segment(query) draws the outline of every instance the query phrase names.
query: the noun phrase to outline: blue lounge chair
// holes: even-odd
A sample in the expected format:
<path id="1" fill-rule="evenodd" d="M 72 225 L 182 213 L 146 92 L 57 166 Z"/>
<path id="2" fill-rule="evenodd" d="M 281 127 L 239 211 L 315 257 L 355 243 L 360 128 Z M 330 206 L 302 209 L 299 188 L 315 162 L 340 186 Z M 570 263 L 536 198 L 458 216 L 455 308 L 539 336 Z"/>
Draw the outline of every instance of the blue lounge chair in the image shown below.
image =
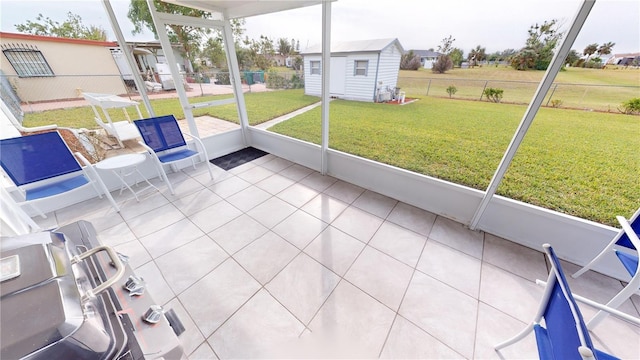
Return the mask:
<path id="1" fill-rule="evenodd" d="M 19 205 L 29 205 L 43 217 L 47 217 L 36 205 L 38 200 L 42 200 L 57 196 L 62 196 L 73 190 L 91 185 L 101 199 L 103 191 L 114 208 L 119 213 L 119 208 L 93 167 L 80 153 L 73 154 L 57 131 L 0 140 L 0 165 L 19 190 L 19 195 L 16 201 Z M 81 167 L 76 157 L 81 160 L 85 167 Z"/>
<path id="2" fill-rule="evenodd" d="M 144 142 L 140 142 L 140 145 L 144 147 L 155 160 L 158 169 L 159 175 L 167 184 L 172 194 L 176 194 L 170 182 L 164 169 L 164 165 L 172 165 L 180 161 L 191 160 L 195 169 L 195 160 L 201 155 L 205 156 L 203 160 L 209 172 L 211 179 L 213 179 L 213 174 L 208 163 L 209 159 L 204 145 L 200 139 L 187 133 L 183 133 L 194 140 L 196 146 L 195 150 L 190 148 L 186 142 L 180 129 L 176 119 L 173 115 L 162 116 L 133 121 L 139 131 Z"/>
<path id="3" fill-rule="evenodd" d="M 496 351 L 522 339 L 533 330 L 535 334 L 539 357 L 541 359 L 554 359 L 558 360 L 587 359 L 617 359 L 616 357 L 595 349 L 582 316 L 573 295 L 570 290 L 558 258 L 549 244 L 544 244 L 544 249 L 551 264 L 551 268 L 544 293 L 537 313 L 532 322 L 522 331 L 512 338 L 495 346 Z M 544 326 L 540 323 L 544 319 Z"/>

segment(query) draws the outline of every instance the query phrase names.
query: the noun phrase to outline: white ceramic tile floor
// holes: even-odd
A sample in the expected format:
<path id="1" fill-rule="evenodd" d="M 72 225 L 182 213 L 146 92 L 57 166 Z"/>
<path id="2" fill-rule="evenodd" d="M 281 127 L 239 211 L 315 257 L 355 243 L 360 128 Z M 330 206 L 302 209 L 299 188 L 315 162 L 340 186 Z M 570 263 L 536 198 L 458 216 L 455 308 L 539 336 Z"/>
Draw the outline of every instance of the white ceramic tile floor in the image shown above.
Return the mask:
<path id="1" fill-rule="evenodd" d="M 151 296 L 166 307 L 176 309 L 188 330 L 180 338 L 190 359 L 263 358 L 536 358 L 534 334 L 497 354 L 492 346 L 519 332 L 535 313 L 543 289 L 535 284 L 535 278 L 546 278 L 547 266 L 542 253 L 478 231 L 471 231 L 458 223 L 268 154 L 230 172 L 214 167 L 214 181 L 202 165 L 170 175 L 177 192 L 171 196 L 163 182 L 151 179 L 161 190 L 144 194 L 139 203 L 126 194 L 113 193 L 123 211 L 114 213 L 106 200 L 91 200 L 61 210 L 38 222 L 51 229 L 83 218 L 94 222 L 103 242 L 132 257 L 130 264 L 146 279 Z M 640 328 L 608 316 L 591 334 L 599 348 L 625 358 L 640 358 Z M 622 287 L 620 281 L 590 272 L 577 279 L 569 279 L 574 292 L 605 302 Z M 620 310 L 639 316 L 640 297 L 634 295 Z M 581 306 L 587 320 L 595 313 L 591 308 Z M 567 273 L 575 272 L 576 266 L 563 261 Z"/>

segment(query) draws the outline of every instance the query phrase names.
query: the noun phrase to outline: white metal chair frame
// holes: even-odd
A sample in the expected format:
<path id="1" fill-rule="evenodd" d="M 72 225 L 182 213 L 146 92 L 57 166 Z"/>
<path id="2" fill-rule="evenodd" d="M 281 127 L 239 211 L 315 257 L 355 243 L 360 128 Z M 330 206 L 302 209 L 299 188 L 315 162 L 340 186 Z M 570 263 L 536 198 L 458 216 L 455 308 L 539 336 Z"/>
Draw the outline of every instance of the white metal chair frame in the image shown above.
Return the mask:
<path id="1" fill-rule="evenodd" d="M 589 263 L 572 275 L 573 278 L 576 278 L 588 271 L 596 263 L 606 255 L 613 254 L 617 251 L 629 252 L 633 250 L 616 244 L 625 233 L 636 250 L 636 255 L 640 254 L 640 241 L 638 236 L 630 224 L 640 220 L 640 207 L 628 221 L 623 216 L 616 216 L 622 228 L 618 233 L 602 251 Z M 635 293 L 639 293 L 640 285 L 640 266 L 638 266 L 627 285 L 605 305 L 612 308 L 617 308 Z M 587 322 L 587 328 L 592 329 L 596 326 L 607 316 L 607 312 L 603 311 L 599 311 L 592 319 Z"/>

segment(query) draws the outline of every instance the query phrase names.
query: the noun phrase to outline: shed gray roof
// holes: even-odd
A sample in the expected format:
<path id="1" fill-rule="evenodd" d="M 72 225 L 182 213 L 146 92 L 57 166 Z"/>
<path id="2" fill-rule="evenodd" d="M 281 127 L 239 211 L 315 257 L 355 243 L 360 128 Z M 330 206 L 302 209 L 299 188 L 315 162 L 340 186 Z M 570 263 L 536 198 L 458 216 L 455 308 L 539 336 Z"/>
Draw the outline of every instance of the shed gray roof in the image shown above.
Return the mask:
<path id="1" fill-rule="evenodd" d="M 399 47 L 400 51 L 404 53 L 404 50 L 397 38 L 391 38 L 387 39 L 375 39 L 354 41 L 342 42 L 332 42 L 331 47 L 331 54 L 340 53 L 363 52 L 380 52 L 389 46 L 395 44 Z M 322 53 L 322 45 L 315 45 L 304 50 L 300 54 L 318 54 Z"/>

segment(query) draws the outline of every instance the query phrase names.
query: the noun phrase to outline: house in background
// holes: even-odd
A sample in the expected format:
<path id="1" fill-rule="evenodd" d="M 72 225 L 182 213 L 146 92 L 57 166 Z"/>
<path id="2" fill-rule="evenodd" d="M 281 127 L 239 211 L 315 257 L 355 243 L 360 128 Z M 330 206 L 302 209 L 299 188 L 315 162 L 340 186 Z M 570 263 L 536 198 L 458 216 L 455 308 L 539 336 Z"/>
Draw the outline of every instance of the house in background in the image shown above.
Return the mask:
<path id="1" fill-rule="evenodd" d="M 330 96 L 342 99 L 375 102 L 379 93 L 396 87 L 401 57 L 404 50 L 397 39 L 375 39 L 358 41 L 331 43 L 331 61 Z M 305 94 L 317 96 L 321 96 L 321 46 L 314 46 L 302 52 L 304 64 L 305 80 Z"/>
<path id="2" fill-rule="evenodd" d="M 0 68 L 17 95 L 22 102 L 34 102 L 81 98 L 81 92 L 91 92 L 117 94 L 123 94 L 127 93 L 118 68 L 108 48 L 117 47 L 117 43 L 79 39 L 73 39 L 12 33 L 0 32 L 0 44 L 3 54 L 0 61 Z"/>
<path id="3" fill-rule="evenodd" d="M 606 61 L 606 65 L 632 66 L 636 66 L 636 67 L 640 66 L 640 53 L 628 53 L 624 54 L 616 54 L 612 56 Z"/>
<path id="4" fill-rule="evenodd" d="M 158 40 L 144 42 L 127 42 L 127 46 L 131 47 L 137 70 L 145 80 L 162 84 L 163 90 L 170 90 L 176 88 L 169 74 L 168 65 L 160 43 Z M 131 88 L 135 88 L 134 84 L 132 71 L 123 53 L 121 48 L 116 46 L 110 49 L 113 56 L 125 82 Z M 178 67 L 182 72 L 189 73 L 193 73 L 193 67 L 190 61 L 182 56 L 180 44 L 172 44 L 172 50 L 177 62 Z"/>
<path id="5" fill-rule="evenodd" d="M 415 55 L 419 55 L 420 57 L 421 62 L 422 66 L 426 69 L 431 69 L 439 56 L 443 54 L 430 50 L 412 50 Z"/>

